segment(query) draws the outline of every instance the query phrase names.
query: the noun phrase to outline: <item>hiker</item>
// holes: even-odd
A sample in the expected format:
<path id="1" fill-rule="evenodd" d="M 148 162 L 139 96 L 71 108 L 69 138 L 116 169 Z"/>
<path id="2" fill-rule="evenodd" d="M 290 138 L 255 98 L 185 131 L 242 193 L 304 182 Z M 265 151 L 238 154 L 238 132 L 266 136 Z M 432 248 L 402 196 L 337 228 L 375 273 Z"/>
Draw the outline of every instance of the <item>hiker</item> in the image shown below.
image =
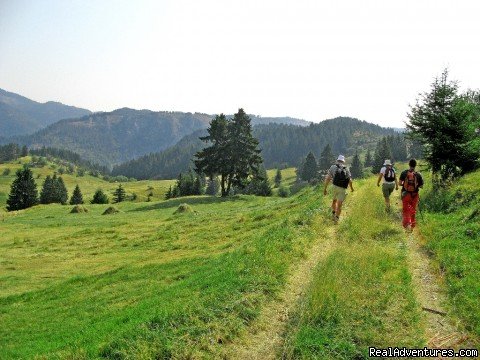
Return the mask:
<path id="1" fill-rule="evenodd" d="M 378 187 L 383 177 L 382 191 L 385 201 L 385 207 L 387 212 L 390 212 L 390 196 L 393 191 L 398 189 L 398 182 L 395 171 L 391 162 L 388 158 L 384 162 L 383 166 L 380 171 L 377 182 Z"/>
<path id="2" fill-rule="evenodd" d="M 333 183 L 333 199 L 331 209 L 332 207 L 332 217 L 336 225 L 338 223 L 341 212 L 342 205 L 344 201 L 347 194 L 347 187 L 350 186 L 351 191 L 354 192 L 351 176 L 349 169 L 345 165 L 345 158 L 343 155 L 339 155 L 336 164 L 332 165 L 328 171 L 325 181 L 324 191 L 324 195 L 327 195 L 327 188 L 331 180 Z"/>
<path id="3" fill-rule="evenodd" d="M 401 194 L 403 206 L 403 226 L 406 231 L 411 232 L 416 224 L 416 218 L 415 220 L 416 210 L 419 199 L 419 189 L 424 185 L 423 179 L 420 173 L 415 171 L 417 163 L 415 159 L 411 159 L 409 162 L 409 169 L 403 171 L 400 176 L 400 183 L 402 187 L 402 192 Z"/>

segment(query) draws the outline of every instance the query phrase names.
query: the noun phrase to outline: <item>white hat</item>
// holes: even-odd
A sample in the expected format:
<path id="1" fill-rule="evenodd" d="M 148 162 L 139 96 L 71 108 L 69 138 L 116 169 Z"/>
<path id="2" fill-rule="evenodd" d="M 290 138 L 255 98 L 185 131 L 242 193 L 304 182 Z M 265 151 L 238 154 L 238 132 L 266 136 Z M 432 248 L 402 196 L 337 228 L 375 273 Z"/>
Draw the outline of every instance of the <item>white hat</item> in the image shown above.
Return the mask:
<path id="1" fill-rule="evenodd" d="M 387 158 L 384 162 L 383 166 L 390 165 L 391 167 L 392 164 L 390 160 L 388 159 Z"/>
<path id="2" fill-rule="evenodd" d="M 345 157 L 343 155 L 339 155 L 337 159 L 337 161 L 340 161 L 345 162 Z"/>

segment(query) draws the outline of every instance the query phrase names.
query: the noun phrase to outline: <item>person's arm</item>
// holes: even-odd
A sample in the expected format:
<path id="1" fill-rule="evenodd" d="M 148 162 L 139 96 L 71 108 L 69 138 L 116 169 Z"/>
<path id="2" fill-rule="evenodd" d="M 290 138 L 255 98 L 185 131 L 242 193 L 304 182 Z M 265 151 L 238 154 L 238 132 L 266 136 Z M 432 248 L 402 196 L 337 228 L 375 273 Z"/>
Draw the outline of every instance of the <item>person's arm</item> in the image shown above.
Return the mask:
<path id="1" fill-rule="evenodd" d="M 324 191 L 324 195 L 327 195 L 327 188 L 331 180 L 331 176 L 330 173 L 328 173 L 325 180 Z"/>
<path id="2" fill-rule="evenodd" d="M 381 178 L 382 180 L 383 174 L 381 173 L 380 172 L 377 180 L 377 186 L 380 186 Z"/>

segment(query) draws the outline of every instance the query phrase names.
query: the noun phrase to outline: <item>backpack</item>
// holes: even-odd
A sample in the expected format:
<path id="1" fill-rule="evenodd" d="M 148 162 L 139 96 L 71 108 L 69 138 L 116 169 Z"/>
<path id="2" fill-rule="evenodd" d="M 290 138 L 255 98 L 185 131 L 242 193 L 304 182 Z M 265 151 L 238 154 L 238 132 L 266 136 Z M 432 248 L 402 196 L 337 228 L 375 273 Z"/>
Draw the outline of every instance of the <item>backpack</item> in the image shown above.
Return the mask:
<path id="1" fill-rule="evenodd" d="M 384 176 L 385 181 L 388 182 L 393 182 L 395 179 L 395 171 L 392 166 L 390 169 L 386 168 Z"/>
<path id="2" fill-rule="evenodd" d="M 403 189 L 408 192 L 413 192 L 417 191 L 418 186 L 418 182 L 417 175 L 415 171 L 408 170 L 404 181 L 403 184 Z"/>
<path id="3" fill-rule="evenodd" d="M 336 163 L 337 169 L 334 175 L 333 182 L 334 185 L 347 189 L 350 179 L 347 175 L 346 171 L 346 167 L 337 165 Z"/>

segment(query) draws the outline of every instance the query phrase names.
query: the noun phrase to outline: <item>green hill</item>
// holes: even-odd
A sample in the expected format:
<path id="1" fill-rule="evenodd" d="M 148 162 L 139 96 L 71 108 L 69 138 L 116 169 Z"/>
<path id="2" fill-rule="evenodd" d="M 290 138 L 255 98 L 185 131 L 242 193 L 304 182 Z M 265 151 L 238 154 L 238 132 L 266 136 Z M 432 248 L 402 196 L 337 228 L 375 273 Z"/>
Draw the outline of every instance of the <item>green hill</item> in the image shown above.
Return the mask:
<path id="1" fill-rule="evenodd" d="M 259 139 L 259 144 L 266 167 L 271 168 L 279 166 L 284 166 L 297 167 L 311 150 L 318 159 L 324 147 L 329 143 L 334 152 L 353 155 L 356 150 L 362 151 L 368 147 L 374 148 L 378 139 L 386 135 L 394 134 L 394 130 L 351 118 L 337 118 L 306 126 L 297 126 L 282 124 L 257 125 L 253 127 L 253 135 Z M 112 170 L 113 175 L 122 175 L 141 179 L 156 178 L 162 179 L 175 178 L 181 172 L 187 171 L 189 167 L 193 167 L 194 154 L 204 147 L 205 143 L 198 139 L 206 134 L 206 130 L 199 130 L 194 133 L 186 136 L 173 146 L 161 152 L 149 154 L 116 166 Z"/>
<path id="2" fill-rule="evenodd" d="M 51 101 L 44 103 L 39 103 L 14 93 L 8 92 L 4 90 L 0 89 L 0 134 L 5 138 L 12 136 L 30 134 L 58 121 L 63 119 L 80 117 L 92 113 L 88 110 L 74 107 Z"/>

